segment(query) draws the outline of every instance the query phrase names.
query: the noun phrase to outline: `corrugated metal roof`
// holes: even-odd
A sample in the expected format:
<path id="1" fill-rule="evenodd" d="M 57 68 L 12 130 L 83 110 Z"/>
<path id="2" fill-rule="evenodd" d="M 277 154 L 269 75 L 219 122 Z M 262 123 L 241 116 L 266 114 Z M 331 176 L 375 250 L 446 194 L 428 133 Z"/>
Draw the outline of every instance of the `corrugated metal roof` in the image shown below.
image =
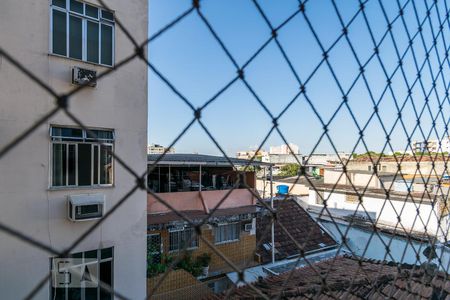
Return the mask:
<path id="1" fill-rule="evenodd" d="M 250 162 L 250 160 L 233 158 L 228 159 L 222 156 L 217 156 L 197 154 L 171 154 L 167 153 L 169 154 L 165 154 L 163 158 L 156 163 L 159 165 L 197 165 L 220 166 L 231 166 L 230 161 L 235 165 L 240 165 L 240 166 L 249 164 L 253 166 L 271 166 L 272 164 L 259 161 L 254 161 Z M 159 159 L 161 155 L 159 154 L 149 154 L 147 157 L 149 164 L 153 163 Z"/>

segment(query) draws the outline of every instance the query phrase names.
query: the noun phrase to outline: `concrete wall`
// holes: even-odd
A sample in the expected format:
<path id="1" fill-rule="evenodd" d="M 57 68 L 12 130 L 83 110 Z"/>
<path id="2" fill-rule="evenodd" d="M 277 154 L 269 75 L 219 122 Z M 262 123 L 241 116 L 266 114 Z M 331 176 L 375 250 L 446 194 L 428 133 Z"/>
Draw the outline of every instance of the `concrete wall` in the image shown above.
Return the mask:
<path id="1" fill-rule="evenodd" d="M 437 235 L 441 237 L 447 235 L 446 226 L 442 223 L 442 228 L 438 228 L 438 217 L 440 214 L 439 204 L 433 209 L 429 202 L 424 202 L 420 205 L 420 199 L 416 199 L 416 203 L 408 201 L 397 200 L 385 201 L 384 197 L 376 197 L 364 196 L 363 201 L 364 209 L 360 204 L 358 207 L 358 201 L 354 201 L 358 197 L 350 197 L 354 194 L 348 194 L 340 192 L 335 192 L 331 193 L 324 190 L 323 195 L 324 199 L 327 199 L 327 207 L 339 216 L 343 216 L 353 214 L 356 209 L 358 210 L 358 215 L 366 217 L 365 209 L 369 215 L 381 225 L 395 226 L 398 222 L 397 216 L 400 216 L 400 223 L 402 224 L 397 227 L 400 232 L 402 229 L 423 232 L 427 231 L 431 235 Z M 322 206 L 316 191 L 311 188 L 308 200 L 308 207 L 312 208 Z M 418 208 L 419 214 L 417 213 Z"/>
<path id="2" fill-rule="evenodd" d="M 274 195 L 276 194 L 278 185 L 288 185 L 290 194 L 297 195 L 308 195 L 309 193 L 309 189 L 306 185 L 298 183 L 297 184 L 281 182 L 282 181 L 273 181 L 272 184 L 273 191 Z M 270 182 L 266 180 L 262 180 L 258 179 L 257 181 L 256 179 L 256 188 L 261 197 L 265 198 L 270 197 Z M 265 190 L 265 194 L 264 196 L 264 192 Z"/>
<path id="3" fill-rule="evenodd" d="M 428 161 L 422 161 L 420 164 L 420 171 L 424 176 L 429 175 L 436 175 L 442 176 L 445 170 L 449 173 L 450 169 L 450 165 L 445 169 L 445 165 L 443 161 L 437 161 L 437 159 L 434 163 L 435 165 L 433 170 L 432 162 Z M 359 170 L 368 171 L 370 165 L 373 172 L 373 164 L 369 161 L 358 161 L 350 160 L 347 166 L 347 170 Z M 417 176 L 420 176 L 417 170 L 417 163 L 414 161 L 403 161 L 401 164 L 401 170 L 402 174 L 417 174 Z M 380 161 L 378 169 L 379 171 L 384 172 L 394 173 L 398 172 L 398 167 L 396 162 L 386 162 Z M 417 157 L 418 162 L 421 157 Z"/>
<path id="4" fill-rule="evenodd" d="M 75 125 L 63 113 L 59 113 L 41 125 L 28 137 L 0 160 L 0 221 L 41 242 L 60 250 L 67 247 L 95 222 L 71 222 L 67 219 L 66 198 L 68 194 L 101 193 L 106 195 L 106 211 L 110 208 L 136 184 L 131 175 L 115 161 L 115 181 L 113 187 L 105 188 L 50 189 L 49 168 L 50 164 L 50 145 L 49 130 L 50 124 L 63 125 Z M 147 68 L 138 59 L 99 81 L 96 88 L 88 88 L 71 98 L 70 111 L 81 119 L 87 126 L 114 129 L 116 134 L 115 153 L 124 159 L 132 169 L 141 174 L 146 170 L 147 112 Z M 0 47 L 7 51 L 44 82 L 61 94 L 75 88 L 71 83 L 71 67 L 76 66 L 103 71 L 108 68 L 49 55 L 49 1 L 35 0 L 22 1 L 4 0 L 0 2 Z M 73 252 L 92 250 L 101 247 L 114 246 L 114 289 L 132 299 L 143 299 L 146 293 L 146 193 L 138 191 L 131 196 L 128 201 L 81 243 Z M 54 106 L 55 100 L 47 93 L 0 56 L 0 149 L 29 127 Z M 48 274 L 51 255 L 0 231 L 0 290 L 2 299 L 21 299 L 44 277 Z M 147 36 L 147 0 L 131 1 L 111 0 L 107 3 L 138 41 L 143 41 Z M 116 25 L 115 38 L 115 51 L 116 63 L 132 53 L 134 48 Z M 34 299 L 49 299 L 50 284 L 46 283 Z"/>
<path id="5" fill-rule="evenodd" d="M 229 190 L 217 190 L 213 191 L 201 191 L 201 197 L 199 191 L 187 192 L 157 193 L 157 195 L 168 203 L 174 208 L 180 211 L 187 210 L 204 210 L 204 207 L 202 203 L 202 197 L 208 209 L 213 209 L 227 194 Z M 228 196 L 224 202 L 220 205 L 220 209 L 246 206 L 255 204 L 255 199 L 252 193 L 251 193 L 246 189 L 234 189 Z M 173 211 L 158 201 L 153 195 L 148 194 L 147 198 L 148 200 L 147 205 L 148 213 L 167 212 Z"/>
<path id="6" fill-rule="evenodd" d="M 343 171 L 339 170 L 325 169 L 324 174 L 324 184 L 333 184 L 348 185 L 352 184 L 356 186 L 360 186 L 374 188 L 381 188 L 382 186 L 380 180 L 376 175 L 363 173 L 349 172 L 347 174 L 343 174 Z"/>

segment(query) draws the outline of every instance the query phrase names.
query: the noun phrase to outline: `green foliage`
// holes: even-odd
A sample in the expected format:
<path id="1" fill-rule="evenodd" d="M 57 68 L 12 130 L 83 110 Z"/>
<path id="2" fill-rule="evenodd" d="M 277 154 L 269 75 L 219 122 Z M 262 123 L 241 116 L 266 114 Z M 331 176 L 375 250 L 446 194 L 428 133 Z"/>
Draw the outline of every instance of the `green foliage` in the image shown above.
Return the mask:
<path id="1" fill-rule="evenodd" d="M 381 156 L 382 157 L 388 156 L 383 153 L 378 153 L 374 151 L 368 151 L 368 152 L 360 154 L 353 153 L 352 156 L 355 160 L 355 158 L 369 157 L 376 158 Z"/>
<path id="2" fill-rule="evenodd" d="M 299 169 L 300 169 L 300 165 L 296 164 L 287 164 L 281 167 L 279 175 L 282 176 L 294 176 L 298 175 Z"/>
<path id="3" fill-rule="evenodd" d="M 201 267 L 205 267 L 209 266 L 209 264 L 211 260 L 211 255 L 208 253 L 204 253 L 197 257 L 197 261 Z"/>
<path id="4" fill-rule="evenodd" d="M 191 252 L 187 252 L 183 257 L 178 263 L 176 267 L 176 268 L 180 269 L 184 269 L 186 271 L 190 273 L 195 277 L 201 276 L 202 272 L 202 267 L 198 262 L 193 260 Z"/>
<path id="5" fill-rule="evenodd" d="M 173 262 L 173 256 L 169 254 L 151 254 L 155 252 L 148 251 L 150 252 L 147 252 L 147 277 L 151 277 L 165 272 L 170 264 Z"/>
<path id="6" fill-rule="evenodd" d="M 207 253 L 204 253 L 194 260 L 191 252 L 186 252 L 188 253 L 184 254 L 174 268 L 175 269 L 182 269 L 190 273 L 195 277 L 201 276 L 202 272 L 202 267 L 208 266 L 211 259 L 211 255 Z M 158 263 L 157 257 L 148 252 L 147 259 L 147 277 L 152 277 L 165 272 L 170 264 L 174 261 L 174 257 L 171 255 L 163 255 Z"/>

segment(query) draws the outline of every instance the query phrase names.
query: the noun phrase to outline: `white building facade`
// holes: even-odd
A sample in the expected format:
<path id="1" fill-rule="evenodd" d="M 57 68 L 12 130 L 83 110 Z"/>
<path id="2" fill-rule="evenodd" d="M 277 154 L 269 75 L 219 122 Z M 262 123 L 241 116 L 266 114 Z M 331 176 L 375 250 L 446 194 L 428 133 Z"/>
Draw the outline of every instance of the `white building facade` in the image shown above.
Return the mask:
<path id="1" fill-rule="evenodd" d="M 449 235 L 449 222 L 448 213 L 444 209 L 444 203 L 438 200 L 434 206 L 429 199 L 421 199 L 418 197 L 412 201 L 411 197 L 401 196 L 392 196 L 388 199 L 381 194 L 367 193 L 362 197 L 363 206 L 359 204 L 358 196 L 352 192 L 351 187 L 346 190 L 336 190 L 332 191 L 319 189 L 311 189 L 307 201 L 303 200 L 303 207 L 313 211 L 322 212 L 323 215 L 327 215 L 329 211 L 334 218 L 341 218 L 355 215 L 357 217 L 369 220 L 369 218 L 379 226 L 383 227 L 394 228 L 399 232 L 426 234 L 431 237 L 436 236 L 440 241 L 444 241 Z M 327 205 L 327 211 L 322 211 L 325 198 Z"/>
<path id="2" fill-rule="evenodd" d="M 440 153 L 445 152 L 450 153 L 450 139 L 449 137 L 445 137 L 442 139 L 432 139 L 424 141 L 414 141 L 411 145 L 413 153 L 414 152 L 421 152 Z"/>
<path id="3" fill-rule="evenodd" d="M 142 61 L 135 60 L 99 80 L 95 87 L 87 87 L 70 98 L 69 110 L 103 141 L 101 145 L 87 132 L 61 112 L 51 117 L 0 159 L 0 222 L 59 251 L 66 249 L 98 220 L 80 220 L 69 214 L 68 199 L 72 198 L 76 203 L 84 205 L 80 210 L 73 210 L 81 216 L 95 216 L 90 209 L 103 207 L 103 216 L 135 186 L 135 179 L 112 157 L 111 152 L 119 156 L 138 174 L 146 172 L 147 122 L 147 67 Z M 76 67 L 99 73 L 107 71 L 120 61 L 134 53 L 134 48 L 115 21 L 119 18 L 138 41 L 147 39 L 148 5 L 146 0 L 131 1 L 111 0 L 106 2 L 111 10 L 102 10 L 95 1 L 80 2 L 71 0 L 25 1 L 4 0 L 0 2 L 0 47 L 8 53 L 59 94 L 63 94 L 77 87 L 72 82 L 72 69 Z M 94 269 L 93 275 L 111 286 L 115 291 L 132 299 L 143 299 L 146 295 L 146 191 L 137 190 L 108 218 L 76 246 L 71 253 L 83 263 L 90 261 Z M 0 55 L 0 150 L 55 106 L 55 99 Z M 23 299 L 51 272 L 54 255 L 0 231 L 0 299 Z M 111 295 L 96 287 L 55 288 L 49 279 L 36 293 L 34 299 L 113 299 Z M 93 207 L 85 204 L 92 199 L 98 202 Z"/>
<path id="4" fill-rule="evenodd" d="M 286 154 L 299 154 L 299 147 L 296 145 L 292 143 L 289 143 L 289 145 L 285 144 L 278 146 L 270 146 L 269 154 L 285 155 Z"/>

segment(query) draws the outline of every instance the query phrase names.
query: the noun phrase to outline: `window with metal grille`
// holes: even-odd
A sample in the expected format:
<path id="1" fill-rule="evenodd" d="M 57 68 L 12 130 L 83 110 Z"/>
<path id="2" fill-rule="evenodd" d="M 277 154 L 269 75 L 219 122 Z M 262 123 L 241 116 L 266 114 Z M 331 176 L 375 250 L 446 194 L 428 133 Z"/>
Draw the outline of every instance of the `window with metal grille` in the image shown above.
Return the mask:
<path id="1" fill-rule="evenodd" d="M 89 186 L 93 186 L 97 185 L 106 186 L 113 184 L 113 159 L 112 154 L 114 142 L 114 132 L 111 130 L 91 130 L 97 137 L 97 139 L 88 132 L 79 128 L 60 127 L 52 126 L 50 130 L 51 144 L 51 159 L 52 163 L 51 174 L 51 187 Z"/>
<path id="2" fill-rule="evenodd" d="M 180 229 L 172 230 L 169 231 L 169 251 L 175 251 L 182 250 L 188 242 L 189 243 L 186 249 L 190 249 L 197 248 L 199 244 L 198 236 L 195 233 L 194 229 L 189 227 L 189 228 Z"/>
<path id="3" fill-rule="evenodd" d="M 161 240 L 161 236 L 158 232 L 157 234 L 148 234 L 147 237 L 147 251 L 148 263 L 151 263 L 156 264 L 161 262 L 161 252 L 162 247 Z"/>
<path id="4" fill-rule="evenodd" d="M 214 229 L 214 234 L 215 242 L 216 244 L 221 243 L 236 241 L 238 241 L 240 236 L 240 228 L 239 223 L 231 223 L 229 224 L 220 224 L 216 227 Z"/>
<path id="5" fill-rule="evenodd" d="M 53 0 L 51 5 L 50 16 L 50 52 L 54 54 L 98 64 L 112 66 L 114 62 L 114 14 L 111 12 L 86 3 L 73 0 Z"/>

